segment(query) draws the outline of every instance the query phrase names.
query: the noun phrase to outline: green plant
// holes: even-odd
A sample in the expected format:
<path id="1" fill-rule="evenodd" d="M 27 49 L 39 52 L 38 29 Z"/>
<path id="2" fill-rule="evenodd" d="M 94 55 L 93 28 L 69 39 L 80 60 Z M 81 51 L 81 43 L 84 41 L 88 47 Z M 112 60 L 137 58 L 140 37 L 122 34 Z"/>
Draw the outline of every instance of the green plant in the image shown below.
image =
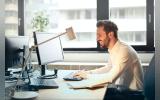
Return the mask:
<path id="1" fill-rule="evenodd" d="M 36 12 L 35 15 L 32 20 L 32 28 L 36 30 L 36 31 L 43 32 L 49 23 L 49 19 L 48 18 L 44 13 L 45 12 L 39 11 L 41 12 Z"/>

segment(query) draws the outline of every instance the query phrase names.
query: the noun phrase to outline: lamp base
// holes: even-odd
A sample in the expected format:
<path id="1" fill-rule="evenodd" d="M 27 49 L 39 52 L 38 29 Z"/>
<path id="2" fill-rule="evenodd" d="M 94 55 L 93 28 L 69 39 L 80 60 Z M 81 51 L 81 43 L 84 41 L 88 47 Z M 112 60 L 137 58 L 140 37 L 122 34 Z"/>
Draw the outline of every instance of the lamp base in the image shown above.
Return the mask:
<path id="1" fill-rule="evenodd" d="M 21 100 L 26 99 L 30 99 L 28 100 L 36 98 L 38 95 L 38 93 L 37 92 L 29 91 L 19 91 L 21 92 L 15 92 L 13 97 L 12 95 L 13 100 L 14 99 L 19 99 Z"/>

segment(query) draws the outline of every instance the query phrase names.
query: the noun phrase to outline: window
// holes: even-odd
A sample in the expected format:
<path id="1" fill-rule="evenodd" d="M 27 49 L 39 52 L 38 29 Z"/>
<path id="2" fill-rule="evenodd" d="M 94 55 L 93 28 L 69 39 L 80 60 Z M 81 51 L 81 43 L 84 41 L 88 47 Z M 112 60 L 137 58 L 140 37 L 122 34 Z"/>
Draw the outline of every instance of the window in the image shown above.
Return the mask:
<path id="1" fill-rule="evenodd" d="M 33 35 L 31 34 L 33 30 L 31 26 L 31 21 L 35 13 L 36 12 L 43 11 L 48 16 L 49 20 L 49 24 L 46 30 L 47 31 L 51 33 L 56 34 L 62 32 L 64 32 L 66 28 L 72 26 L 74 30 L 77 35 L 77 39 L 72 41 L 68 41 L 66 37 L 67 36 L 61 36 L 62 44 L 64 48 L 97 48 L 96 35 L 96 0 L 27 0 L 25 3 L 25 24 L 26 22 L 25 31 L 26 35 Z"/>
<path id="2" fill-rule="evenodd" d="M 118 25 L 119 29 L 118 35 L 121 40 L 126 42 L 134 47 L 136 50 L 141 51 L 153 51 L 154 49 L 154 16 L 153 18 L 154 12 L 154 0 L 99 0 L 24 0 L 25 2 L 24 8 L 25 20 L 24 19 L 25 27 L 25 35 L 29 35 L 32 36 L 32 34 L 31 34 L 33 30 L 32 28 L 31 21 L 36 12 L 42 11 L 45 12 L 46 16 L 48 16 L 50 22 L 46 30 L 47 31 L 54 34 L 61 32 L 64 32 L 66 27 L 72 26 L 77 35 L 77 39 L 73 41 L 68 41 L 68 40 L 65 35 L 61 37 L 62 43 L 65 51 L 66 50 L 88 51 L 99 51 L 101 50 L 99 46 L 96 41 L 96 24 L 97 20 L 101 20 L 108 19 L 113 21 Z"/>
<path id="3" fill-rule="evenodd" d="M 146 45 L 146 37 L 145 39 L 146 33 L 146 0 L 117 0 L 119 1 L 113 0 L 109 0 L 109 8 L 110 14 L 109 19 L 115 22 L 119 28 L 119 34 L 118 34 L 120 39 L 126 42 L 131 45 Z"/>
<path id="4" fill-rule="evenodd" d="M 154 10 L 154 0 L 97 0 L 97 19 L 100 20 L 108 19 L 111 20 L 116 23 L 119 29 L 118 35 L 120 40 L 124 41 L 131 45 L 138 51 L 154 51 Z"/>

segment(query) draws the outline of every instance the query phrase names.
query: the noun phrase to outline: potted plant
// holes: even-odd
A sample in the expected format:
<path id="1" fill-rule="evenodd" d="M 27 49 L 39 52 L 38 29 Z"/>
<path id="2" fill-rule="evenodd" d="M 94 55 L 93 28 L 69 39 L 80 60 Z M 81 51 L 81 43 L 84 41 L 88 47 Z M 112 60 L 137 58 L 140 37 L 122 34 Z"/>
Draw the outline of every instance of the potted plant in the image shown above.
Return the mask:
<path id="1" fill-rule="evenodd" d="M 36 12 L 34 17 L 33 18 L 31 24 L 32 22 L 32 28 L 37 31 L 42 32 L 44 32 L 49 23 L 49 19 L 48 18 L 44 13 L 45 12 L 39 11 L 41 12 Z"/>

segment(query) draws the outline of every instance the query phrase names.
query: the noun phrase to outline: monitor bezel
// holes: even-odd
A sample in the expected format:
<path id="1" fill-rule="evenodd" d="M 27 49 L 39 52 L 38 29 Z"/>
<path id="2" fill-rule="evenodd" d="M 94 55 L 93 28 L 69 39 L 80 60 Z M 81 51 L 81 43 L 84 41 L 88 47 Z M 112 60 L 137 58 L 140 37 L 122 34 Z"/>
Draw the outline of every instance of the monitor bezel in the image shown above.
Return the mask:
<path id="1" fill-rule="evenodd" d="M 62 53 L 61 51 L 62 55 L 62 60 L 56 60 L 48 62 L 42 63 L 41 60 L 39 49 L 39 47 L 38 46 L 34 49 L 36 49 L 36 52 L 39 66 L 40 65 L 46 65 L 50 63 L 59 62 L 65 61 L 64 60 L 64 54 L 62 45 L 60 37 L 58 37 L 60 42 L 61 49 Z M 53 33 L 41 32 L 33 32 L 34 44 L 34 45 L 38 45 L 37 39 L 37 38 L 36 34 L 51 34 Z"/>

